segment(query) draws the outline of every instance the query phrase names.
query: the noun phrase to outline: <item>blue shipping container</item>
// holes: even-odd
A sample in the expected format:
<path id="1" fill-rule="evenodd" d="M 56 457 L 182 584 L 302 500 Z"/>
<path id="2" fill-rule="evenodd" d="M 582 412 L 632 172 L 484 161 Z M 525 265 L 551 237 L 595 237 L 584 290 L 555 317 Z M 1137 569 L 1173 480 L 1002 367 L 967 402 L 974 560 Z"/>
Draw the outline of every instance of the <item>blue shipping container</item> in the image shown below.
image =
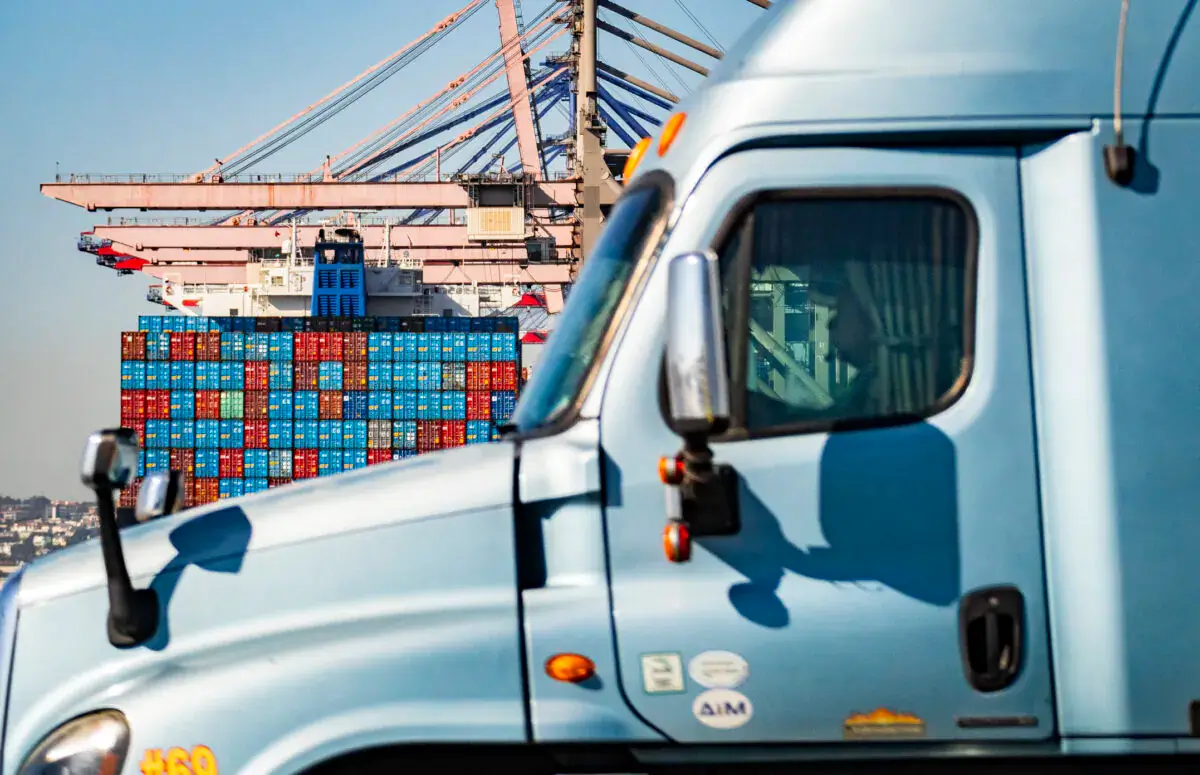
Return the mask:
<path id="1" fill-rule="evenodd" d="M 368 364 L 368 389 L 373 390 L 391 390 L 393 378 L 393 363 L 389 362 L 376 362 Z"/>
<path id="2" fill-rule="evenodd" d="M 337 391 L 342 390 L 343 380 L 343 366 L 341 361 L 321 361 L 318 367 L 318 384 L 319 390 L 326 391 Z"/>
<path id="3" fill-rule="evenodd" d="M 442 405 L 440 392 L 426 391 L 421 391 L 417 393 L 417 420 L 438 420 L 442 419 L 441 414 Z"/>
<path id="4" fill-rule="evenodd" d="M 394 358 L 394 343 L 393 334 L 384 332 L 368 333 L 368 360 L 372 362 L 391 362 Z"/>
<path id="5" fill-rule="evenodd" d="M 294 338 L 292 332 L 273 332 L 268 334 L 268 350 L 269 360 L 275 362 L 286 362 L 290 363 L 293 359 L 293 355 L 294 351 L 293 346 Z"/>
<path id="6" fill-rule="evenodd" d="M 395 391 L 414 391 L 418 389 L 418 364 L 415 362 L 393 363 L 393 374 L 392 389 Z"/>
<path id="7" fill-rule="evenodd" d="M 417 360 L 420 362 L 440 362 L 441 358 L 442 344 L 442 333 L 417 333 Z"/>
<path id="8" fill-rule="evenodd" d="M 199 478 L 217 478 L 219 475 L 219 450 L 215 448 L 203 448 L 195 450 L 195 476 Z"/>
<path id="9" fill-rule="evenodd" d="M 245 389 L 245 370 L 242 362 L 238 361 L 232 362 L 223 362 L 220 364 L 221 386 L 221 390 L 229 390 L 236 391 Z"/>
<path id="10" fill-rule="evenodd" d="M 467 317 L 453 317 L 445 320 L 446 326 L 446 331 L 453 332 L 469 332 L 471 329 L 471 318 Z"/>
<path id="11" fill-rule="evenodd" d="M 393 335 L 393 360 L 397 362 L 415 362 L 418 358 L 417 346 L 418 338 L 418 334 L 411 332 L 400 332 Z"/>
<path id="12" fill-rule="evenodd" d="M 162 361 L 168 361 L 170 356 L 170 334 L 163 332 L 151 333 L 147 335 L 147 360 Z"/>
<path id="13" fill-rule="evenodd" d="M 170 405 L 169 410 L 171 419 L 179 419 L 184 420 L 191 419 L 195 419 L 196 405 L 196 392 L 189 390 L 172 390 L 170 396 Z"/>
<path id="14" fill-rule="evenodd" d="M 342 444 L 343 429 L 341 420 L 319 420 L 318 437 L 318 446 L 322 449 L 340 449 Z"/>
<path id="15" fill-rule="evenodd" d="M 264 482 L 268 475 L 268 450 L 260 449 L 245 449 L 243 455 L 243 470 L 244 476 L 248 479 L 262 478 Z"/>
<path id="16" fill-rule="evenodd" d="M 413 390 L 399 391 L 393 392 L 393 405 L 392 414 L 395 420 L 417 420 L 417 392 Z"/>
<path id="17" fill-rule="evenodd" d="M 170 450 L 162 448 L 145 450 L 145 469 L 147 472 L 166 471 L 170 469 Z"/>
<path id="18" fill-rule="evenodd" d="M 124 361 L 121 365 L 121 390 L 142 390 L 146 389 L 146 384 L 147 364 L 143 361 Z"/>
<path id="19" fill-rule="evenodd" d="M 269 389 L 291 391 L 293 388 L 294 367 L 292 362 L 271 362 L 269 366 Z"/>
<path id="20" fill-rule="evenodd" d="M 466 430 L 466 444 L 472 444 L 487 443 L 491 441 L 491 430 L 492 424 L 490 420 L 468 420 Z"/>
<path id="21" fill-rule="evenodd" d="M 472 332 L 467 335 L 466 354 L 466 360 L 470 362 L 486 362 L 491 360 L 491 334 L 482 332 Z"/>
<path id="22" fill-rule="evenodd" d="M 321 449 L 318 454 L 318 476 L 328 476 L 342 472 L 343 452 L 341 449 Z"/>
<path id="23" fill-rule="evenodd" d="M 346 449 L 343 453 L 343 470 L 348 471 L 367 467 L 367 450 L 364 448 L 357 448 L 353 449 Z"/>
<path id="24" fill-rule="evenodd" d="M 367 409 L 368 419 L 375 420 L 389 420 L 393 418 L 393 392 L 389 390 L 370 390 L 367 395 Z"/>
<path id="25" fill-rule="evenodd" d="M 165 316 L 163 322 L 163 330 L 167 332 L 186 332 L 186 318 L 175 316 Z"/>
<path id="26" fill-rule="evenodd" d="M 491 361 L 517 361 L 517 335 L 509 333 L 493 333 L 491 340 Z"/>
<path id="27" fill-rule="evenodd" d="M 245 360 L 250 361 L 266 361 L 270 359 L 270 333 L 247 333 L 245 345 Z"/>
<path id="28" fill-rule="evenodd" d="M 202 361 L 196 363 L 195 372 L 195 380 L 196 390 L 221 390 L 221 363 L 213 361 Z"/>
<path id="29" fill-rule="evenodd" d="M 237 420 L 227 419 L 225 420 L 220 420 L 220 447 L 224 449 L 240 449 L 244 447 L 244 424 L 242 420 Z"/>
<path id="30" fill-rule="evenodd" d="M 345 420 L 366 420 L 368 411 L 368 396 L 366 391 L 350 391 L 344 393 L 342 397 L 343 404 L 342 411 L 342 418 Z"/>
<path id="31" fill-rule="evenodd" d="M 220 480 L 218 486 L 220 499 L 225 499 L 241 497 L 244 493 L 244 481 L 240 478 L 228 478 Z"/>
<path id="32" fill-rule="evenodd" d="M 447 323 L 448 318 L 440 316 L 423 317 L 424 325 L 424 330 L 430 332 L 444 332 L 448 330 Z"/>
<path id="33" fill-rule="evenodd" d="M 341 447 L 348 450 L 355 449 L 365 450 L 367 447 L 367 420 L 343 420 L 343 435 Z"/>
<path id="34" fill-rule="evenodd" d="M 456 362 L 466 361 L 467 357 L 467 340 L 468 334 L 464 332 L 450 332 L 442 335 L 442 360 Z"/>
<path id="35" fill-rule="evenodd" d="M 441 394 L 441 409 L 442 419 L 451 420 L 466 420 L 466 393 L 463 391 L 443 391 Z"/>
<path id="36" fill-rule="evenodd" d="M 226 361 L 245 361 L 245 334 L 237 332 L 222 333 L 221 340 L 221 360 Z"/>
<path id="37" fill-rule="evenodd" d="M 205 419 L 196 421 L 195 442 L 195 448 L 210 448 L 215 449 L 219 447 L 220 437 L 220 420 Z"/>
<path id="38" fill-rule="evenodd" d="M 393 449 L 393 460 L 397 460 L 415 457 L 417 453 L 415 449 Z"/>
<path id="39" fill-rule="evenodd" d="M 417 364 L 417 384 L 416 389 L 422 391 L 440 391 L 442 388 L 442 364 L 439 362 L 422 362 Z"/>
<path id="40" fill-rule="evenodd" d="M 269 420 L 268 427 L 268 445 L 270 449 L 290 449 L 293 441 L 293 429 L 291 420 L 279 419 Z"/>
<path id="41" fill-rule="evenodd" d="M 249 477 L 245 479 L 245 492 L 247 495 L 268 490 L 268 481 L 266 477 L 257 477 L 251 478 Z"/>
<path id="42" fill-rule="evenodd" d="M 175 361 L 170 363 L 170 379 L 171 389 L 176 390 L 195 390 L 195 363 L 190 361 L 186 362 Z"/>
<path id="43" fill-rule="evenodd" d="M 491 397 L 491 419 L 498 424 L 502 424 L 507 421 L 515 410 L 516 404 L 516 393 L 511 391 L 494 391 Z"/>
<path id="44" fill-rule="evenodd" d="M 275 420 L 289 420 L 293 418 L 293 393 L 289 390 L 273 390 L 268 393 L 268 418 Z"/>
<path id="45" fill-rule="evenodd" d="M 163 361 L 151 361 L 146 364 L 146 370 L 145 374 L 146 378 L 145 384 L 147 390 L 169 390 L 171 386 L 170 383 L 170 363 Z"/>
<path id="46" fill-rule="evenodd" d="M 170 420 L 170 447 L 177 449 L 190 449 L 196 446 L 196 421 L 192 420 Z"/>
<path id="47" fill-rule="evenodd" d="M 152 419 L 147 421 L 145 433 L 145 444 L 146 448 L 168 448 L 170 443 L 170 420 Z"/>
<path id="48" fill-rule="evenodd" d="M 319 447 L 319 424 L 317 419 L 304 419 L 294 421 L 293 446 L 298 449 L 313 449 Z"/>
<path id="49" fill-rule="evenodd" d="M 298 420 L 315 420 L 319 419 L 319 391 L 298 391 L 293 394 L 293 410 L 294 418 Z"/>

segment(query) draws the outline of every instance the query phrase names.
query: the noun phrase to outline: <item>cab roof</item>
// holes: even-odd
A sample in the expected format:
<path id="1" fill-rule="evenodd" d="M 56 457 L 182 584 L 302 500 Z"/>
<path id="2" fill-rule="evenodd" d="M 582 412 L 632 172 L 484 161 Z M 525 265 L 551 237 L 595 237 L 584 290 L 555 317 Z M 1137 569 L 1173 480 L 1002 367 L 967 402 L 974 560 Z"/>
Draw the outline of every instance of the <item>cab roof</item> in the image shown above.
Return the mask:
<path id="1" fill-rule="evenodd" d="M 901 123 L 909 129 L 933 128 L 950 124 L 1017 127 L 1077 123 L 1085 127 L 1094 119 L 1112 118 L 1114 99 L 1114 75 L 1121 0 L 778 0 L 712 71 L 703 86 L 679 105 L 689 118 L 667 160 L 648 153 L 644 168 L 675 167 L 721 135 L 742 130 L 808 126 L 804 131 L 835 131 L 853 126 L 856 133 L 871 125 L 886 133 Z M 1126 32 L 1122 105 L 1124 117 L 1200 115 L 1200 13 L 1193 13 L 1198 0 L 1131 0 Z"/>

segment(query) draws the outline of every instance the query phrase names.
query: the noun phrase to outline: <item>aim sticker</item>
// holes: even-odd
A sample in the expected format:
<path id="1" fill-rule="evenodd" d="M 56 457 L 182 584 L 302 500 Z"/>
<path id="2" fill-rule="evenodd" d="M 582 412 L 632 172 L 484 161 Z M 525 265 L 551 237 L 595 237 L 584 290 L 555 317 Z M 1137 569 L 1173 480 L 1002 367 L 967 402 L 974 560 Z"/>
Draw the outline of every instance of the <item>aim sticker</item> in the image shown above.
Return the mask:
<path id="1" fill-rule="evenodd" d="M 883 738 L 888 739 L 925 737 L 925 722 L 918 716 L 908 713 L 891 711 L 885 708 L 879 708 L 869 713 L 856 713 L 849 716 L 845 721 L 843 726 L 845 739 Z"/>
<path id="2" fill-rule="evenodd" d="M 165 756 L 162 749 L 147 749 L 140 765 L 141 775 L 219 775 L 216 758 L 209 746 L 199 745 L 189 750 L 178 747 L 173 747 L 167 750 Z"/>
<path id="3" fill-rule="evenodd" d="M 737 691 L 726 689 L 711 689 L 697 696 L 692 705 L 693 714 L 699 722 L 711 728 L 728 730 L 741 727 L 750 721 L 753 715 L 753 706 L 749 698 Z"/>
<path id="4" fill-rule="evenodd" d="M 749 674 L 749 666 L 744 658 L 734 652 L 713 650 L 704 652 L 696 656 L 689 662 L 688 675 L 696 682 L 706 688 L 736 688 L 746 681 Z"/>
<path id="5" fill-rule="evenodd" d="M 685 684 L 682 657 L 680 653 L 652 653 L 641 655 L 641 661 L 644 691 L 648 694 L 675 694 L 684 692 Z"/>

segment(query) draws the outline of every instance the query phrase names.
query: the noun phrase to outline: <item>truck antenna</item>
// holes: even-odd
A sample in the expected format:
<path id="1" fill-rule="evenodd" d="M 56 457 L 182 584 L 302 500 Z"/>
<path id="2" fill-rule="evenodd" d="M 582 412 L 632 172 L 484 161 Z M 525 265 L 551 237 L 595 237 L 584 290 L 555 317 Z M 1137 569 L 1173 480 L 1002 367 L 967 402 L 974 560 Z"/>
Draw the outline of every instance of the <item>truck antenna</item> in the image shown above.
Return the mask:
<path id="1" fill-rule="evenodd" d="M 1114 124 L 1115 143 L 1103 147 L 1103 155 L 1107 176 L 1118 185 L 1124 187 L 1130 184 L 1134 176 L 1136 154 L 1133 148 L 1125 143 L 1124 139 L 1122 113 L 1122 94 L 1124 49 L 1129 5 L 1129 0 L 1122 0 L 1117 46 L 1114 85 Z"/>

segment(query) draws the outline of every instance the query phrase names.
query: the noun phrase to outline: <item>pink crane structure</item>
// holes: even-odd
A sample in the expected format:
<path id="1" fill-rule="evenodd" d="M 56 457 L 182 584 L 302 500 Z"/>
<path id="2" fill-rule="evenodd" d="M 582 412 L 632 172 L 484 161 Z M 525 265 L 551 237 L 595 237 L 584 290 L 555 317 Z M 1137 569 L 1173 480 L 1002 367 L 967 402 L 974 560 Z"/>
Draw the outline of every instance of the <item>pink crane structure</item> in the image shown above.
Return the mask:
<path id="1" fill-rule="evenodd" d="M 708 69 L 630 31 L 630 21 L 718 60 L 723 52 L 609 0 L 554 0 L 527 25 L 522 18 L 519 0 L 471 0 L 426 32 L 280 124 L 198 173 L 183 175 L 67 175 L 40 186 L 44 195 L 91 210 L 218 211 L 222 214 L 155 220 L 113 217 L 83 234 L 78 247 L 124 275 L 139 271 L 162 279 L 174 297 L 164 299 L 162 286 L 152 286 L 149 298 L 184 311 L 225 314 L 204 309 L 210 296 L 221 310 L 235 292 L 259 299 L 257 308 L 239 314 L 287 313 L 283 296 L 299 287 L 288 272 L 312 263 L 311 246 L 326 233 L 349 229 L 364 243 L 369 263 L 397 297 L 419 296 L 424 288 L 501 286 L 510 292 L 503 308 L 541 306 L 547 315 L 555 314 L 621 188 L 621 169 L 631 147 L 663 122 L 651 109 L 672 110 L 678 99 L 661 80 L 658 86 L 597 60 L 597 30 L 704 77 Z M 251 168 L 327 121 L 441 41 L 487 5 L 495 5 L 501 46 L 472 68 L 378 130 L 306 173 L 287 175 L 250 172 Z M 569 131 L 558 137 L 544 138 L 540 118 L 563 101 L 569 103 Z M 547 56 L 543 68 L 531 67 L 533 55 L 569 32 L 568 52 Z M 442 167 L 458 153 L 474 150 L 469 161 L 449 172 Z M 500 96 L 482 95 L 493 83 L 508 87 Z M 562 156 L 566 171 L 550 172 L 550 165 Z M 497 153 L 488 153 L 510 133 L 516 135 Z M 503 158 L 515 145 L 517 160 L 506 167 Z M 604 147 L 611 132 L 625 147 Z M 602 8 L 624 28 L 597 17 Z M 682 2 L 679 7 L 716 43 Z M 759 8 L 770 8 L 769 0 L 747 0 Z M 389 270 L 408 274 L 398 284 Z M 474 121 L 456 135 L 446 133 Z"/>

